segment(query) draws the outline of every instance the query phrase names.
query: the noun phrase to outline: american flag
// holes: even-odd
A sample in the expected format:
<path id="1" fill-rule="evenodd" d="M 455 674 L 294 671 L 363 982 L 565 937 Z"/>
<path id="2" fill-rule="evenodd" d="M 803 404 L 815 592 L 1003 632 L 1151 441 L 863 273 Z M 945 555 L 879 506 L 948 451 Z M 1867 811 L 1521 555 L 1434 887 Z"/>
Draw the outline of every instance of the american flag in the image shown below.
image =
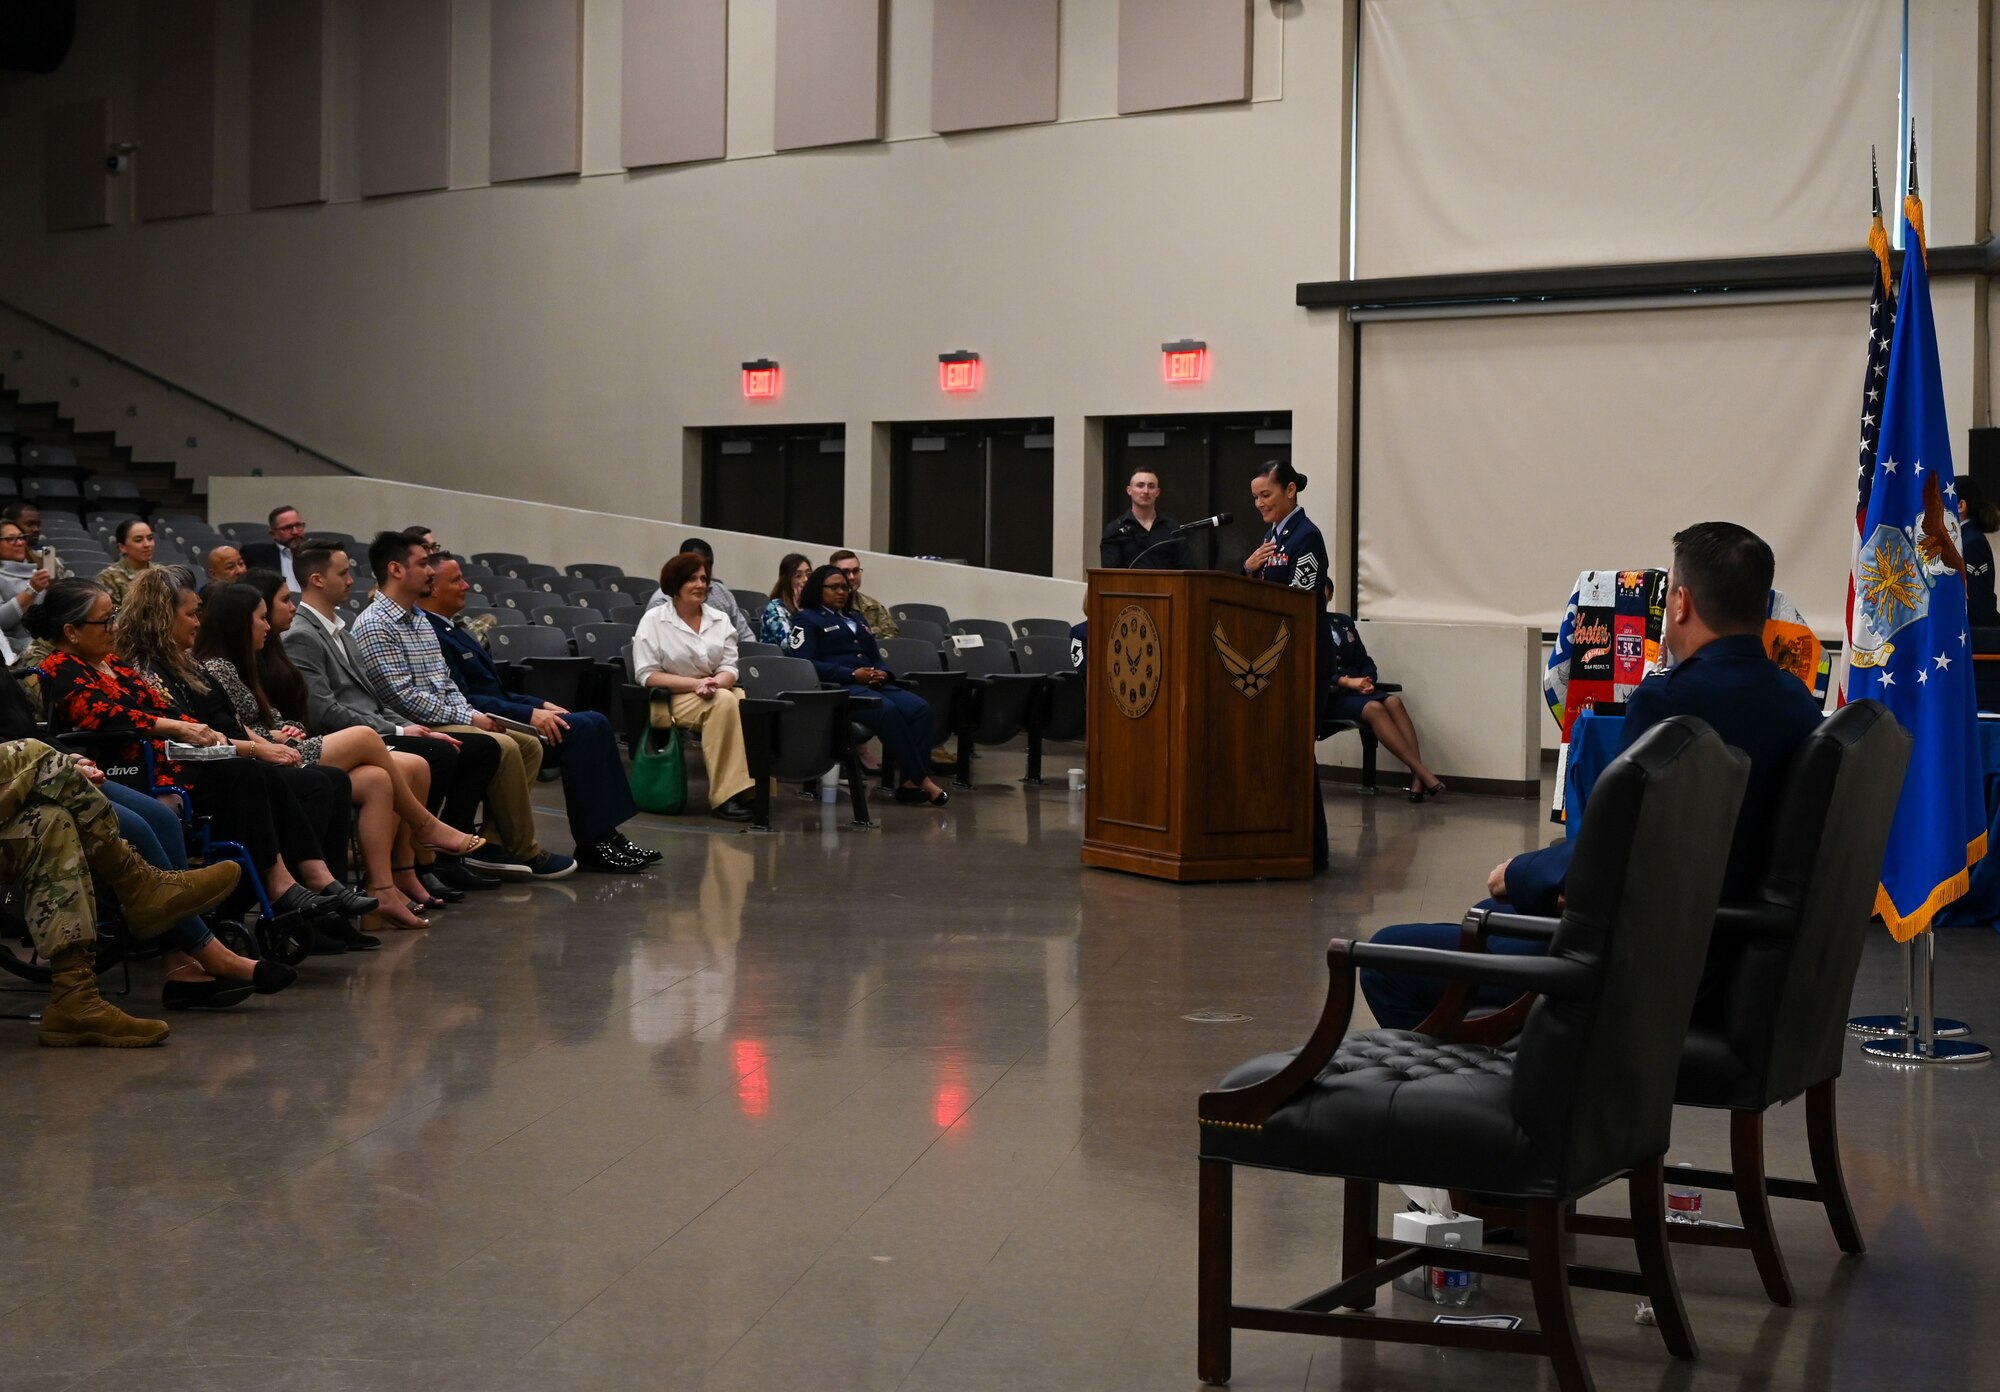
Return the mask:
<path id="1" fill-rule="evenodd" d="M 1882 217 L 1879 181 L 1871 150 L 1871 179 L 1873 183 L 1873 218 L 1867 241 L 1877 261 L 1871 296 L 1869 334 L 1860 423 L 1855 530 L 1850 549 L 1850 570 L 1845 609 L 1846 631 L 1843 635 L 1848 654 L 1854 651 L 1853 628 L 1857 574 L 1863 524 L 1867 514 L 1875 476 L 1885 388 L 1895 324 L 1896 311 L 1889 257 L 1889 241 Z M 1848 699 L 1849 677 L 1847 664 L 1843 662 L 1835 703 L 1843 706 Z"/>

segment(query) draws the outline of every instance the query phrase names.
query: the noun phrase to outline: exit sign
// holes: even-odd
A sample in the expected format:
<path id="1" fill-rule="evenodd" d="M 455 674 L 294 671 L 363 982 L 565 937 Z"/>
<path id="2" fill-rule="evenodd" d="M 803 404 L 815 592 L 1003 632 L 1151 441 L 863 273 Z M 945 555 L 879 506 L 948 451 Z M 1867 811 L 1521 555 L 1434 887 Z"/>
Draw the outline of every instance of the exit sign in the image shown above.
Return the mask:
<path id="1" fill-rule="evenodd" d="M 979 389 L 982 379 L 982 366 L 978 353 L 963 350 L 939 355 L 939 383 L 942 391 L 953 394 L 974 392 Z"/>
<path id="2" fill-rule="evenodd" d="M 1207 350 L 1205 342 L 1186 339 L 1180 341 L 1161 344 L 1165 382 L 1171 385 L 1192 385 L 1205 381 L 1207 374 Z"/>
<path id="3" fill-rule="evenodd" d="M 776 362 L 766 359 L 760 359 L 741 364 L 743 392 L 746 398 L 752 400 L 770 400 L 779 397 L 780 379 L 780 369 Z"/>

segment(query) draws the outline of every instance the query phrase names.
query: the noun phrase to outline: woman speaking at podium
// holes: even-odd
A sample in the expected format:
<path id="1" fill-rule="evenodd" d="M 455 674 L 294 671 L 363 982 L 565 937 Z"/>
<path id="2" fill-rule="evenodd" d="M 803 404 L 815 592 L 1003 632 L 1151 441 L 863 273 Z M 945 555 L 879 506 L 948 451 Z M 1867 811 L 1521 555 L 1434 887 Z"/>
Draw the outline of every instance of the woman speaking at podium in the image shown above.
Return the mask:
<path id="1" fill-rule="evenodd" d="M 1288 460 L 1271 460 L 1261 466 L 1251 483 L 1254 506 L 1267 528 L 1261 543 L 1244 562 L 1242 570 L 1249 577 L 1307 592 L 1314 597 L 1315 614 L 1314 653 L 1315 692 L 1314 741 L 1325 722 L 1332 675 L 1333 636 L 1324 601 L 1331 595 L 1330 563 L 1322 534 L 1297 502 L 1307 485 L 1307 476 L 1294 469 Z M 1305 772 L 1311 781 L 1314 819 L 1313 852 L 1315 870 L 1325 868 L 1329 861 L 1326 826 L 1315 757 Z"/>

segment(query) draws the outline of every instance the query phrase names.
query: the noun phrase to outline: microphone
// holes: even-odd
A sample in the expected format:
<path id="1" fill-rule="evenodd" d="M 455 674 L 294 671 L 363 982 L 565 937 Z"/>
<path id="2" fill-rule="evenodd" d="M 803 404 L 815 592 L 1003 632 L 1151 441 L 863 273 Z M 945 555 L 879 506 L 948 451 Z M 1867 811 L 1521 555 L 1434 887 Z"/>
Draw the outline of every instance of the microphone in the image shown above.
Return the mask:
<path id="1" fill-rule="evenodd" d="M 1211 517 L 1183 524 L 1176 530 L 1180 533 L 1190 533 L 1198 530 L 1224 527 L 1232 523 L 1234 519 L 1233 514 L 1225 512 Z"/>

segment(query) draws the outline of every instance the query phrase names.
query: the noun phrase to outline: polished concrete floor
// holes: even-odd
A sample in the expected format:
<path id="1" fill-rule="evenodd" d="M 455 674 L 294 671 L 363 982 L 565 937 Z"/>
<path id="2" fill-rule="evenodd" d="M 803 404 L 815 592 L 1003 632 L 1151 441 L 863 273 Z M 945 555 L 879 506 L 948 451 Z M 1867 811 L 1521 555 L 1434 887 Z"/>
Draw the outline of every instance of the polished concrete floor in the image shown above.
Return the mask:
<path id="1" fill-rule="evenodd" d="M 1548 834 L 1539 806 L 1458 796 L 1425 807 L 1328 788 L 1336 871 L 1312 883 L 1176 888 L 1077 867 L 1081 795 L 1017 786 L 1018 757 L 983 761 L 980 790 L 939 811 L 882 805 L 876 833 L 844 830 L 844 808 L 786 801 L 776 835 L 745 835 L 708 818 L 646 819 L 633 833 L 667 855 L 648 880 L 590 878 L 486 894 L 372 955 L 312 960 L 299 987 L 222 1017 L 177 1018 L 169 1047 L 138 1053 L 37 1050 L 28 1024 L 0 1023 L 0 1390 L 233 1389 L 845 1389 L 1194 1388 L 1195 1094 L 1242 1057 L 1302 1040 L 1322 999 L 1324 940 L 1407 918 L 1456 918 L 1493 863 Z M 1843 1261 L 1813 1209 L 1778 1205 L 1799 1303 L 1770 1308 L 1743 1254 L 1681 1250 L 1678 1264 L 1703 1356 L 1675 1366 L 1623 1296 L 1578 1295 L 1584 1340 L 1601 1388 L 1997 1387 L 1999 1075 L 1990 1068 L 1916 1073 L 1853 1061 L 1841 1088 L 1848 1172 L 1872 1251 Z M 1238 1389 L 1552 1387 L 1535 1361 L 1239 1333 Z M 1246 1172 L 1237 1187 L 1239 1297 L 1290 1300 L 1329 1281 L 1339 1232 L 1336 1185 Z M 1976 930 L 1944 942 L 1944 1006 L 1999 1032 L 2000 943 Z M 1674 1159 L 1721 1160 L 1724 1132 L 1710 1116 L 1681 1113 Z M 1884 1008 L 1900 993 L 1892 949 L 1872 942 L 1857 1003 Z M 1773 1120 L 1773 1168 L 1804 1173 L 1803 1119 Z M 1494 1283 L 1480 1308 L 1529 1314 L 1524 1287 Z M 1248 1016 L 1231 1024 L 1189 1021 L 1202 1010 Z"/>

